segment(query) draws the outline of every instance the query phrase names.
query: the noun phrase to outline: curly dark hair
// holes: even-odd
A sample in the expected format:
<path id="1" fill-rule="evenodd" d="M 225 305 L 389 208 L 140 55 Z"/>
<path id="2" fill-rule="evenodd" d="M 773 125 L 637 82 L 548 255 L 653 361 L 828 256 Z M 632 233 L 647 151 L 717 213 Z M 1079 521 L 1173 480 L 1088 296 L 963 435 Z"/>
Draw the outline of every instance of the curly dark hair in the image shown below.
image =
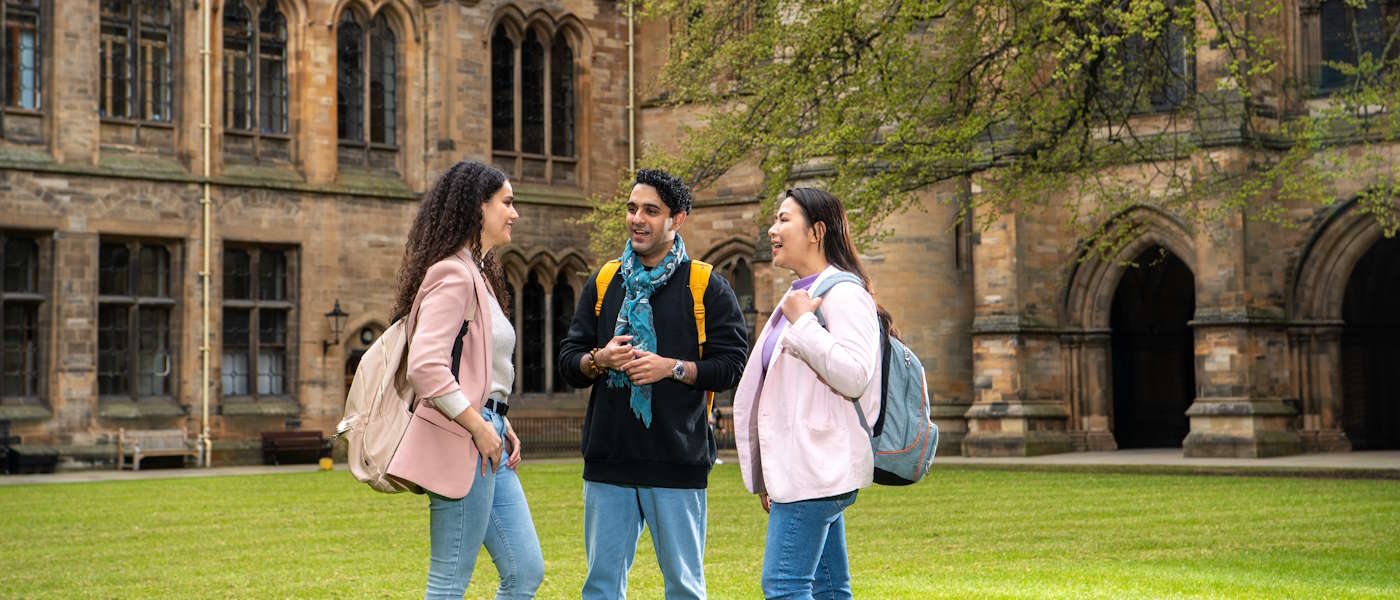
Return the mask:
<path id="1" fill-rule="evenodd" d="M 461 161 L 454 165 L 438 179 L 431 190 L 422 199 L 408 236 L 399 275 L 398 289 L 391 320 L 406 316 L 429 267 L 466 245 L 474 258 L 482 261 L 482 273 L 502 308 L 509 315 L 511 304 L 509 290 L 504 282 L 501 267 L 492 251 L 483 257 L 481 251 L 481 233 L 483 222 L 483 205 L 505 184 L 507 177 L 499 169 L 476 161 Z"/>
<path id="2" fill-rule="evenodd" d="M 691 212 L 692 198 L 691 192 L 681 180 L 666 172 L 658 169 L 639 169 L 635 176 L 635 184 L 647 185 L 657 190 L 658 194 L 663 202 L 667 205 L 673 215 L 679 212 L 687 213 Z"/>

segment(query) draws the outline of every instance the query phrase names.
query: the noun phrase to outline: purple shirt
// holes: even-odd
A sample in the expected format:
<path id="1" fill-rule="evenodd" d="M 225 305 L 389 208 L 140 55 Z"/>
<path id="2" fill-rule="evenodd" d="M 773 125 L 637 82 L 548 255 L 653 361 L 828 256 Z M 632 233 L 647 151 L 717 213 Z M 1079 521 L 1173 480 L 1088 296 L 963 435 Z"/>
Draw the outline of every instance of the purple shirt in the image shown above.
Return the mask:
<path id="1" fill-rule="evenodd" d="M 790 321 L 781 312 L 781 306 L 775 310 L 773 318 L 777 322 L 765 340 L 761 355 L 763 370 L 765 374 L 777 342 L 782 332 Z M 818 273 L 798 279 L 792 285 L 790 291 L 809 289 L 821 273 Z"/>

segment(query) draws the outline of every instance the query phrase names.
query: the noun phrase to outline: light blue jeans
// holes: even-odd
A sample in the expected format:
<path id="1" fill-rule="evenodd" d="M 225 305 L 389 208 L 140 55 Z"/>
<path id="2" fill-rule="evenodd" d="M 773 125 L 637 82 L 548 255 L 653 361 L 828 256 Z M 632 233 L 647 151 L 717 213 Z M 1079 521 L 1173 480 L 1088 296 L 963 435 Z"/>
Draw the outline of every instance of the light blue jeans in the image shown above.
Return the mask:
<path id="1" fill-rule="evenodd" d="M 636 546 L 644 525 L 650 531 L 658 564 L 663 576 L 666 599 L 702 599 L 706 598 L 703 565 L 706 525 L 706 490 L 612 485 L 584 480 L 586 558 L 588 573 L 582 589 L 582 600 L 613 600 L 626 598 L 627 576 L 636 555 Z"/>
<path id="2" fill-rule="evenodd" d="M 857 491 L 831 497 L 787 503 L 771 502 L 761 584 L 765 599 L 803 600 L 812 599 L 831 600 L 852 598 L 849 567 L 845 540 L 843 510 L 855 502 Z"/>
<path id="3" fill-rule="evenodd" d="M 479 458 L 476 478 L 467 496 L 456 500 L 430 493 L 430 560 L 425 597 L 431 600 L 441 598 L 462 599 L 473 572 L 480 548 L 484 544 L 499 573 L 498 599 L 532 598 L 543 579 L 544 567 L 540 546 L 529 508 L 516 472 L 505 466 L 506 450 L 503 445 L 501 462 L 495 472 L 481 476 Z M 482 409 L 482 415 L 504 439 L 505 420 L 488 409 Z"/>

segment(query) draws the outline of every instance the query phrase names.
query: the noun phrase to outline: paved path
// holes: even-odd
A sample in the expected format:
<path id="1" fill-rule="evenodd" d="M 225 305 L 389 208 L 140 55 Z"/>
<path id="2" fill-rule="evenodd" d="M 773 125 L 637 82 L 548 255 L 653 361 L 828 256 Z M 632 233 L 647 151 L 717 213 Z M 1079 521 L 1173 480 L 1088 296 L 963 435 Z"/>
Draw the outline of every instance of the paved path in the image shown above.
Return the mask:
<path id="1" fill-rule="evenodd" d="M 939 457 L 934 466 L 1015 466 L 1019 467 L 1082 470 L 1129 470 L 1137 472 L 1192 472 L 1255 475 L 1279 474 L 1400 479 L 1400 451 L 1381 451 L 1311 454 L 1262 459 L 1230 459 L 1184 458 L 1180 450 L 1166 449 L 1109 451 L 1107 452 L 1080 452 L 1031 457 L 985 458 Z M 313 472 L 318 470 L 318 465 L 294 465 L 290 466 L 236 466 L 208 468 L 156 469 L 137 472 L 108 470 L 64 472 L 55 474 L 0 476 L 0 486 L 10 485 L 134 480 Z M 531 461 L 538 463 L 561 463 L 578 462 L 578 458 L 541 458 Z M 736 458 L 731 452 L 720 456 L 730 465 Z M 339 462 L 334 468 L 341 472 L 347 467 Z"/>

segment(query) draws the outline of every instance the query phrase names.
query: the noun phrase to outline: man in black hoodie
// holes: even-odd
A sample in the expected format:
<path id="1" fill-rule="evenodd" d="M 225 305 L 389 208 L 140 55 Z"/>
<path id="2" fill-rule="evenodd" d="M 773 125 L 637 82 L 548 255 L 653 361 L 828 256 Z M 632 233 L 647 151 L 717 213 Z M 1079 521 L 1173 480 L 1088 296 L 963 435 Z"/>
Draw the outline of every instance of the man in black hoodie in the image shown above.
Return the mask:
<path id="1" fill-rule="evenodd" d="M 558 361 L 566 381 L 576 387 L 592 386 L 582 439 L 584 461 L 585 537 L 588 572 L 581 595 L 586 600 L 623 598 L 642 527 L 649 528 L 668 598 L 705 598 L 703 552 L 705 543 L 707 478 L 716 455 L 716 441 L 708 425 L 709 394 L 736 386 L 748 354 L 747 327 L 733 292 L 723 278 L 711 272 L 703 294 L 705 342 L 701 344 L 691 285 L 692 265 L 678 231 L 691 210 L 691 195 L 682 182 L 663 171 L 640 169 L 627 204 L 628 244 L 604 291 L 597 290 L 597 274 L 584 285 L 567 337 L 562 341 Z"/>

